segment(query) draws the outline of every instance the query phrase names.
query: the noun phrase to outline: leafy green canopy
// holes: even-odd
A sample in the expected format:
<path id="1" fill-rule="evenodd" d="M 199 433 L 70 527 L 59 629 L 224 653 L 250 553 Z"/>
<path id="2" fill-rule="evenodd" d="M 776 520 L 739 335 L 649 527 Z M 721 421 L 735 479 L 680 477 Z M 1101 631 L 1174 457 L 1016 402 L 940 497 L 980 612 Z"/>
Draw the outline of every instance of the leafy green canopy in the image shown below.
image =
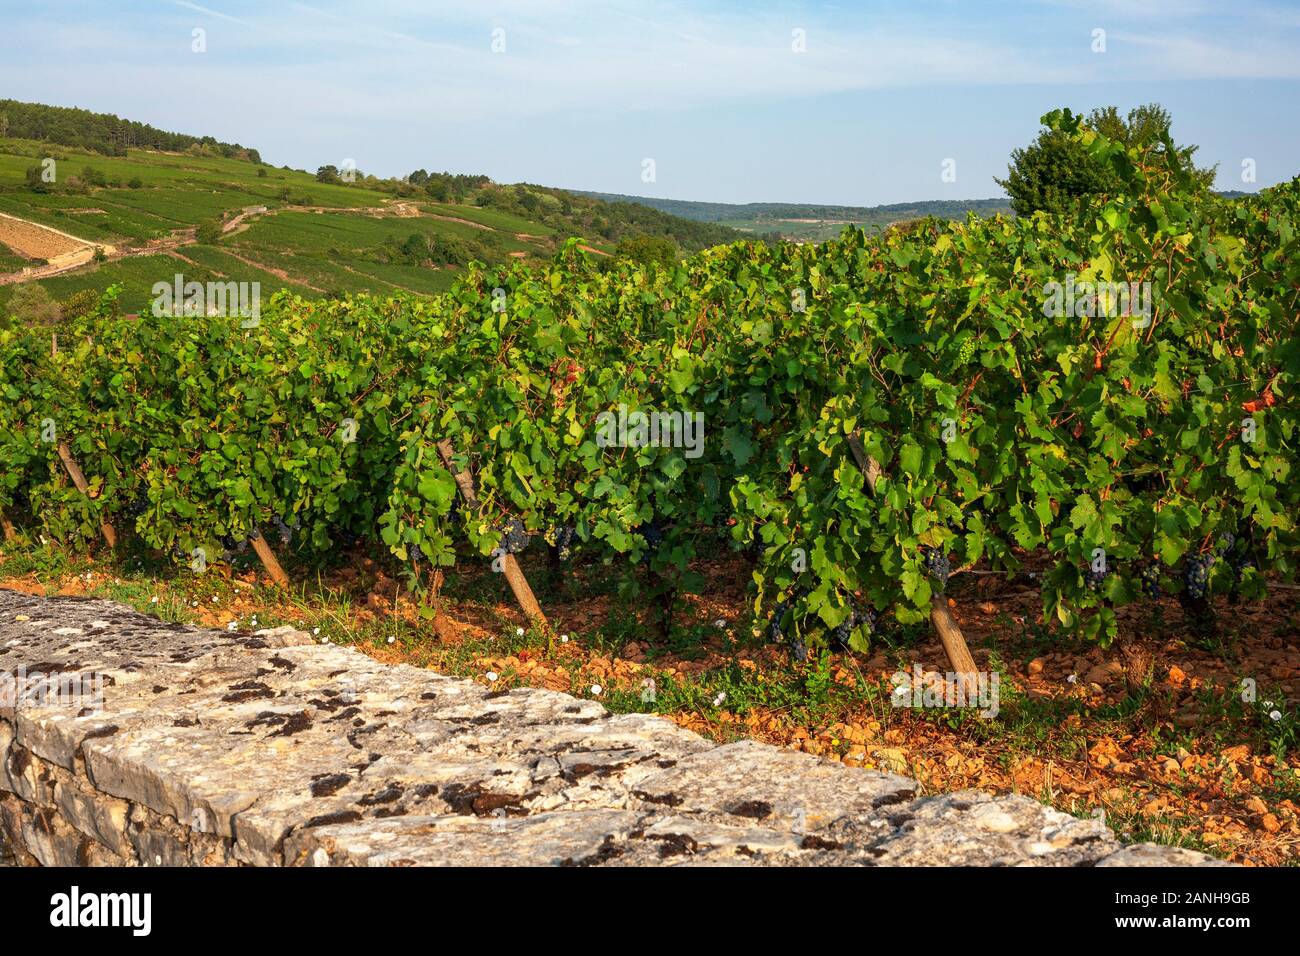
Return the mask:
<path id="1" fill-rule="evenodd" d="M 0 508 L 61 542 L 89 542 L 105 518 L 161 549 L 226 548 L 277 517 L 299 525 L 303 551 L 323 551 L 354 535 L 378 536 L 400 561 L 443 565 L 492 552 L 510 518 L 539 535 L 573 527 L 577 549 L 604 561 L 647 562 L 655 573 L 689 586 L 689 562 L 703 540 L 721 535 L 752 555 L 756 610 L 781 602 L 790 633 L 815 640 L 864 605 L 920 621 L 938 583 L 926 574 L 925 548 L 1011 572 L 1036 553 L 1052 564 L 1043 581 L 1044 615 L 1105 641 L 1116 632 L 1115 608 L 1138 598 L 1143 573 L 1178 591 L 1176 570 L 1235 537 L 1234 554 L 1249 557 L 1238 581 L 1228 560 L 1212 565 L 1209 586 L 1259 594 L 1264 571 L 1293 577 L 1297 551 L 1296 410 L 1300 181 L 1231 201 L 1199 189 L 1175 151 L 1122 146 L 1059 112 L 1046 123 L 1121 185 L 1094 204 L 1064 214 L 926 224 L 872 238 L 853 230 L 822 246 L 734 243 L 664 268 L 621 259 L 604 272 L 571 243 L 547 268 L 472 269 L 447 295 L 309 302 L 278 292 L 251 329 L 234 319 L 162 316 L 87 319 L 55 357 L 39 330 L 0 331 Z M 602 446 L 599 416 L 617 410 L 702 413 L 706 427 L 702 455 L 660 445 Z M 1117 315 L 1103 307 L 1044 308 L 1054 282 L 1078 291 L 1100 282 L 1152 284 L 1150 316 Z M 91 497 L 75 492 L 41 430 L 53 422 L 93 482 Z M 481 506 L 466 508 L 436 446 L 446 439 L 475 474 Z M 885 471 L 873 495 L 847 446 L 854 432 Z M 1112 570 L 1098 581 L 1088 573 L 1100 549 Z"/>
<path id="2" fill-rule="evenodd" d="M 1014 150 L 1006 180 L 994 180 L 1008 192 L 1013 210 L 1020 215 L 1029 215 L 1036 211 L 1066 213 L 1084 197 L 1116 195 L 1126 184 L 1122 177 L 1105 162 L 1098 159 L 1081 140 L 1064 129 L 1046 124 L 1031 146 Z M 1175 147 L 1171 137 L 1172 120 L 1168 112 L 1156 103 L 1134 108 L 1123 118 L 1114 106 L 1092 110 L 1084 124 L 1117 145 L 1138 151 L 1153 163 L 1167 155 L 1201 187 L 1208 189 L 1214 181 L 1215 168 L 1196 169 L 1192 158 L 1197 146 Z M 1070 117 L 1068 109 L 1061 115 Z"/>

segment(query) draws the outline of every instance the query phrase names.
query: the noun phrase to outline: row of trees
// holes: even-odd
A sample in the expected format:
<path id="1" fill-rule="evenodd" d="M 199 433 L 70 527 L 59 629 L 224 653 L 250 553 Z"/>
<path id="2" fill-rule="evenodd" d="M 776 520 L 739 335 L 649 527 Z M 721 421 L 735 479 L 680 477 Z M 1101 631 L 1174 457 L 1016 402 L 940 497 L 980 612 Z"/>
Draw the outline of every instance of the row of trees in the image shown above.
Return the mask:
<path id="1" fill-rule="evenodd" d="M 148 148 L 177 152 L 191 150 L 261 163 L 258 150 L 239 145 L 221 142 L 210 136 L 199 137 L 162 130 L 147 124 L 123 119 L 115 115 L 79 109 L 28 103 L 5 99 L 0 101 L 0 135 L 36 140 L 117 156 L 126 155 L 127 148 Z"/>
<path id="2" fill-rule="evenodd" d="M 143 187 L 143 182 L 138 175 L 124 182 L 119 178 L 109 178 L 103 171 L 88 165 L 83 168 L 80 173 L 69 175 L 62 179 L 47 178 L 44 168 L 39 165 L 28 167 L 25 172 L 25 186 L 30 191 L 43 194 L 57 192 L 81 193 L 93 188 L 123 188 L 138 189 Z"/>
<path id="3" fill-rule="evenodd" d="M 635 203 L 615 203 L 534 184 L 499 185 L 483 174 L 459 174 L 418 169 L 402 179 L 378 179 L 357 172 L 346 181 L 336 166 L 322 166 L 315 175 L 318 181 L 335 184 L 354 184 L 387 192 L 399 197 L 471 205 L 497 210 L 555 228 L 559 233 L 618 243 L 638 237 L 658 238 L 689 252 L 736 240 L 741 235 L 729 227 L 687 219 Z M 662 241 L 658 249 L 668 248 Z"/>

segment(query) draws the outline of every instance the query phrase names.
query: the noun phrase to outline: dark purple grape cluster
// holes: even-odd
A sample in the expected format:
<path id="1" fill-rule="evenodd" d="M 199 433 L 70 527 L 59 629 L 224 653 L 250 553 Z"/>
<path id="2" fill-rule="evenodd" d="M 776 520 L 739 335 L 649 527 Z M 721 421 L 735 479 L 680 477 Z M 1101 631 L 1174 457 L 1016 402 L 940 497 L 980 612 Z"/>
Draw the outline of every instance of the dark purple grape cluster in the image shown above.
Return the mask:
<path id="1" fill-rule="evenodd" d="M 854 625 L 854 615 L 851 611 L 849 615 L 846 619 L 833 629 L 831 636 L 833 646 L 839 647 L 845 650 L 849 650 L 849 641 Z"/>
<path id="2" fill-rule="evenodd" d="M 560 561 L 567 562 L 571 558 L 573 545 L 576 535 L 576 528 L 569 526 L 560 526 L 552 529 L 547 540 L 552 544 Z"/>
<path id="3" fill-rule="evenodd" d="M 1191 556 L 1185 560 L 1183 575 L 1184 581 L 1184 593 L 1189 599 L 1198 601 L 1205 597 L 1208 589 L 1209 572 L 1216 559 L 1214 553 L 1205 553 Z"/>
<path id="4" fill-rule="evenodd" d="M 510 518 L 502 529 L 498 546 L 499 550 L 509 554 L 518 554 L 527 548 L 529 541 L 528 534 L 522 521 L 517 518 Z"/>
<path id="5" fill-rule="evenodd" d="M 294 537 L 294 533 L 300 526 L 300 521 L 296 516 L 290 524 L 285 522 L 280 515 L 275 515 L 272 522 L 275 528 L 278 537 L 282 545 L 286 546 L 290 545 Z"/>
<path id="6" fill-rule="evenodd" d="M 132 518 L 138 518 L 144 514 L 148 509 L 149 503 L 147 496 L 142 495 L 135 498 L 125 509 L 127 515 Z"/>
<path id="7" fill-rule="evenodd" d="M 660 522 L 657 518 L 650 521 L 637 529 L 645 539 L 646 545 L 641 560 L 643 564 L 648 564 L 652 556 L 657 553 L 667 533 L 673 526 L 672 522 Z"/>
<path id="8" fill-rule="evenodd" d="M 951 572 L 951 567 L 948 555 L 936 548 L 922 546 L 922 553 L 924 557 L 926 569 L 931 578 L 937 581 L 941 588 L 945 586 Z"/>
<path id="9" fill-rule="evenodd" d="M 796 638 L 791 645 L 790 652 L 793 659 L 798 662 L 804 662 L 808 659 L 809 651 L 807 646 L 802 639 Z"/>
<path id="10" fill-rule="evenodd" d="M 662 525 L 656 520 L 652 520 L 640 528 L 642 534 L 646 541 L 647 549 L 652 552 L 657 550 L 663 539 L 664 529 Z"/>
<path id="11" fill-rule="evenodd" d="M 769 623 L 768 632 L 769 639 L 774 642 L 780 642 L 783 638 L 782 620 L 788 608 L 789 604 L 788 600 L 782 600 L 777 602 L 774 608 L 772 617 Z"/>
<path id="12" fill-rule="evenodd" d="M 789 597 L 781 599 L 775 604 L 772 617 L 769 623 L 768 630 L 769 639 L 774 642 L 781 642 L 784 636 L 782 623 L 785 615 L 807 592 L 807 588 L 797 588 Z"/>
<path id="13" fill-rule="evenodd" d="M 1245 569 L 1257 566 L 1249 541 L 1242 539 L 1238 539 L 1232 532 L 1225 532 L 1219 539 L 1216 554 L 1227 561 L 1234 575 L 1234 585 L 1240 585 Z"/>
<path id="14" fill-rule="evenodd" d="M 1088 589 L 1095 592 L 1101 587 L 1111 570 L 1108 563 L 1104 565 L 1102 570 L 1095 570 L 1091 563 L 1086 567 L 1084 573 L 1085 584 Z"/>
<path id="15" fill-rule="evenodd" d="M 222 561 L 235 567 L 245 566 L 251 562 L 252 558 L 249 548 L 249 539 L 239 538 L 229 535 L 218 539 L 222 549 Z"/>
<path id="16" fill-rule="evenodd" d="M 1139 584 L 1144 595 L 1151 600 L 1159 600 L 1163 595 L 1159 563 L 1151 562 L 1144 567 L 1139 576 Z"/>
<path id="17" fill-rule="evenodd" d="M 865 627 L 868 633 L 874 633 L 878 619 L 878 615 L 874 608 L 854 605 L 850 610 L 849 614 L 832 632 L 831 637 L 833 645 L 849 651 L 849 640 L 854 629 L 859 626 Z"/>
<path id="18" fill-rule="evenodd" d="M 1239 585 L 1247 568 L 1256 568 L 1257 564 L 1253 555 L 1247 551 L 1235 554 L 1230 557 L 1229 562 L 1234 574 L 1235 580 Z"/>

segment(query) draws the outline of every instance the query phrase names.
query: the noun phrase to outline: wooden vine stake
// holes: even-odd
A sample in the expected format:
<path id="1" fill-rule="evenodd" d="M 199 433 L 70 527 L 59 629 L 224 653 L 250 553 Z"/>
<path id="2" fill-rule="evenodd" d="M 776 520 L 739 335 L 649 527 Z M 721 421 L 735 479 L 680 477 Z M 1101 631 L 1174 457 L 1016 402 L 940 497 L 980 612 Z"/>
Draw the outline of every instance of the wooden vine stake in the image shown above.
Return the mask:
<path id="1" fill-rule="evenodd" d="M 57 452 L 66 470 L 76 487 L 80 492 L 89 496 L 89 486 L 82 471 L 77 463 L 73 458 L 66 442 L 59 442 L 57 446 Z M 115 548 L 117 543 L 116 534 L 112 526 L 104 520 L 101 524 L 101 532 L 104 539 L 110 549 Z"/>
<path id="2" fill-rule="evenodd" d="M 938 634 L 954 672 L 962 683 L 969 699 L 975 693 L 978 669 L 959 626 L 953 618 L 942 593 L 934 593 L 931 602 L 931 620 Z M 870 492 L 875 495 L 877 482 L 883 473 L 878 463 L 866 453 L 859 434 L 855 431 L 848 436 L 848 445 L 859 467 L 864 472 Z"/>
<path id="3" fill-rule="evenodd" d="M 268 573 L 276 585 L 284 589 L 288 590 L 291 582 L 279 563 L 273 551 L 259 530 L 255 529 L 255 533 L 251 540 L 254 550 Z"/>
<path id="4" fill-rule="evenodd" d="M 90 496 L 90 489 L 83 472 L 73 457 L 66 442 L 59 442 L 56 447 L 58 455 L 75 486 L 82 494 Z M 115 548 L 117 542 L 115 530 L 106 520 L 101 525 L 101 533 L 110 550 Z M 51 357 L 57 356 L 58 350 L 57 333 L 51 333 Z M 13 529 L 6 517 L 3 522 L 6 539 L 12 537 Z"/>
<path id="5" fill-rule="evenodd" d="M 503 572 L 514 595 L 525 615 L 532 624 L 544 630 L 549 628 L 548 622 L 514 555 L 506 553 L 501 555 Z M 471 509 L 477 510 L 479 504 L 472 477 L 467 471 L 458 471 L 454 462 L 454 450 L 449 440 L 444 440 L 437 443 L 438 451 L 445 465 L 454 477 L 461 495 Z"/>

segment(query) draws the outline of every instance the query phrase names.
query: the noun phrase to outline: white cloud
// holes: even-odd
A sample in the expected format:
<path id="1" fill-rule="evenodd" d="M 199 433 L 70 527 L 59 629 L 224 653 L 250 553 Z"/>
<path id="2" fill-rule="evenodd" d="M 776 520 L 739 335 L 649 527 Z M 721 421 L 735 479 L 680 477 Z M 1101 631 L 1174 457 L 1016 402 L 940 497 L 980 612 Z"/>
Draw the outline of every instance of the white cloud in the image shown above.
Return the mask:
<path id="1" fill-rule="evenodd" d="M 1141 48 L 1140 60 L 1157 78 L 1166 79 L 1300 78 L 1300 61 L 1292 44 L 1282 44 L 1262 37 L 1244 42 L 1215 42 L 1188 36 L 1118 32 L 1112 35 L 1115 40 Z"/>
<path id="2" fill-rule="evenodd" d="M 218 82 L 206 95 L 260 88 L 299 110 L 344 120 L 379 115 L 435 115 L 443 123 L 516 118 L 586 110 L 679 110 L 865 90 L 926 86 L 1079 84 L 1131 80 L 1296 76 L 1299 59 L 1282 39 L 1252 39 L 1242 18 L 1236 31 L 1195 30 L 1189 21 L 1207 5 L 1167 0 L 1040 1 L 1038 9 L 1061 8 L 1046 36 L 1018 26 L 1014 18 L 973 18 L 953 4 L 940 17 L 932 4 L 917 4 L 872 18 L 861 12 L 719 8 L 677 0 L 649 6 L 630 0 L 497 0 L 487 9 L 444 0 L 404 0 L 361 7 L 332 0 L 259 5 L 223 0 L 219 10 L 185 0 L 172 0 L 173 17 L 124 29 L 113 20 L 68 25 L 66 17 L 11 23 L 15 49 L 27 51 L 29 69 L 51 61 L 50 49 L 80 53 L 79 61 L 49 69 L 52 83 L 79 74 L 83 90 L 137 82 L 153 88 L 173 85 L 186 73 Z M 1087 36 L 1063 20 L 1082 8 L 1145 16 L 1168 12 L 1172 5 L 1181 11 L 1166 32 L 1111 29 L 1109 53 L 1091 55 Z M 178 32 L 184 10 L 206 13 L 232 25 L 210 28 L 207 54 L 188 56 L 189 31 Z M 490 46 L 494 27 L 506 30 L 507 52 L 494 55 Z M 807 53 L 791 52 L 791 29 L 806 29 Z M 1265 17 L 1278 8 L 1247 6 L 1240 18 Z"/>

